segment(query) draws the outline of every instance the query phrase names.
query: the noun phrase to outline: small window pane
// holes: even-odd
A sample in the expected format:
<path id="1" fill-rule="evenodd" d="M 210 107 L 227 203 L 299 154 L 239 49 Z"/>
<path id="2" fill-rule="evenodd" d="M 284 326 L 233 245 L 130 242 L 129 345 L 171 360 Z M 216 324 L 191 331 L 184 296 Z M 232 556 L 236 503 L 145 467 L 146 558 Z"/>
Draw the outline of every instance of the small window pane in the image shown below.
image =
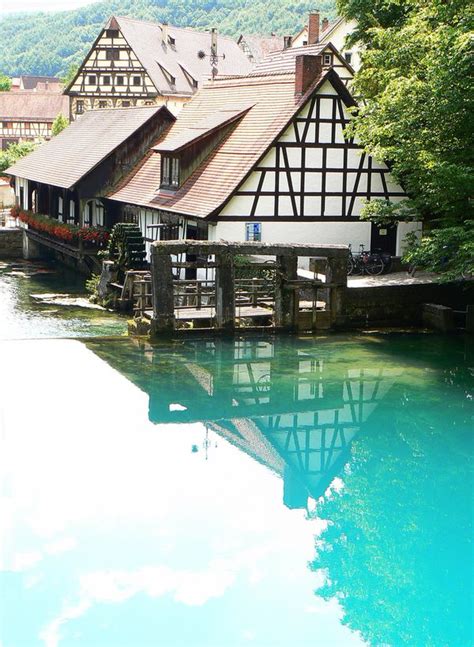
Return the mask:
<path id="1" fill-rule="evenodd" d="M 139 76 L 134 76 L 133 79 L 133 85 L 136 86 L 140 86 L 141 84 L 141 77 Z"/>
<path id="2" fill-rule="evenodd" d="M 171 170 L 171 183 L 169 183 L 173 186 L 178 186 L 179 184 L 179 161 L 176 157 L 172 159 Z"/>
<path id="3" fill-rule="evenodd" d="M 96 75 L 89 75 L 88 78 L 88 84 L 91 85 L 96 85 L 97 79 L 96 80 Z"/>
<path id="4" fill-rule="evenodd" d="M 108 49 L 106 52 L 106 60 L 112 61 L 119 60 L 120 56 L 120 50 L 118 49 Z"/>
<path id="5" fill-rule="evenodd" d="M 124 78 L 124 76 L 117 76 L 116 79 L 116 85 L 122 86 L 125 85 Z"/>
<path id="6" fill-rule="evenodd" d="M 107 29 L 109 30 L 106 30 L 106 37 L 109 38 L 117 38 L 119 34 L 118 30 L 111 29 Z"/>
<path id="7" fill-rule="evenodd" d="M 246 223 L 246 235 L 245 240 L 249 242 L 261 242 L 261 223 Z"/>
<path id="8" fill-rule="evenodd" d="M 102 80 L 102 84 L 105 85 L 110 85 L 111 83 L 111 77 L 109 76 L 104 76 Z"/>

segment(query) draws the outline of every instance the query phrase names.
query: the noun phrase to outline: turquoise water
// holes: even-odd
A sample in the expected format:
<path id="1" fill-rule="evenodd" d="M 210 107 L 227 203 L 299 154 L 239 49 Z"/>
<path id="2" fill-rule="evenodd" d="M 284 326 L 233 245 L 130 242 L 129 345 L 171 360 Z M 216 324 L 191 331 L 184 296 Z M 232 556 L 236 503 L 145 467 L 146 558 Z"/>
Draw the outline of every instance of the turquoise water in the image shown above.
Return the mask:
<path id="1" fill-rule="evenodd" d="M 29 301 L 26 281 L 41 281 L 0 275 L 1 295 L 7 281 L 15 300 L 0 305 L 12 324 L 0 347 L 0 646 L 7 647 L 251 647 L 469 646 L 473 644 L 472 609 L 473 432 L 474 348 L 467 338 L 426 335 L 371 335 L 306 338 L 185 339 L 156 345 L 124 339 L 98 341 L 96 313 L 74 311 L 74 326 L 58 312 L 54 324 L 40 307 Z M 34 318 L 36 339 L 18 338 L 30 318 Z M 65 330 L 81 339 L 46 339 Z M 111 329 L 124 321 L 111 315 Z"/>
<path id="2" fill-rule="evenodd" d="M 100 309 L 91 309 L 88 305 L 84 287 L 84 278 L 59 265 L 21 261 L 0 261 L 0 339 L 12 339 L 120 335 L 126 332 L 126 319 Z"/>

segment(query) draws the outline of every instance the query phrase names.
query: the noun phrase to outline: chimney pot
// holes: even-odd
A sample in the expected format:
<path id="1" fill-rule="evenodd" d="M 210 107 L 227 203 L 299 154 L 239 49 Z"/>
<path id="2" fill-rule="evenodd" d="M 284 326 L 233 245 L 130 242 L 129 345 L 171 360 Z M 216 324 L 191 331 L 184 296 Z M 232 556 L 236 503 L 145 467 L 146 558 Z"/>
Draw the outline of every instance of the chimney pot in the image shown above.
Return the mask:
<path id="1" fill-rule="evenodd" d="M 162 29 L 162 41 L 166 46 L 168 43 L 168 23 L 164 22 L 166 23 L 162 23 L 161 27 Z"/>
<path id="2" fill-rule="evenodd" d="M 326 31 L 329 25 L 329 21 L 327 17 L 325 17 L 322 21 L 321 28 L 321 32 L 322 32 Z"/>
<path id="3" fill-rule="evenodd" d="M 322 73 L 322 57 L 319 55 L 309 55 L 303 54 L 296 57 L 295 74 L 295 100 L 298 101 L 304 95 L 311 85 Z"/>
<path id="4" fill-rule="evenodd" d="M 284 49 L 286 49 L 291 48 L 293 39 L 293 36 L 289 35 L 285 36 L 284 37 Z"/>
<path id="5" fill-rule="evenodd" d="M 308 25 L 308 45 L 312 45 L 319 42 L 320 24 L 320 16 L 319 12 L 313 12 L 309 14 Z"/>

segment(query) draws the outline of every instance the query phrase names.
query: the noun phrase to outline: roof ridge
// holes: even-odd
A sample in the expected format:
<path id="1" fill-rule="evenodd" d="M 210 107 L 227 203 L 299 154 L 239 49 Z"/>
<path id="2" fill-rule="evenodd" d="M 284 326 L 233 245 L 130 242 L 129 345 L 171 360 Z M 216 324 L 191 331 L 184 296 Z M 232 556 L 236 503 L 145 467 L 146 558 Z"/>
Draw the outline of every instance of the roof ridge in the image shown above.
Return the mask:
<path id="1" fill-rule="evenodd" d="M 168 24 L 168 28 L 172 30 L 186 31 L 201 34 L 211 33 L 210 29 L 201 29 L 193 27 L 182 27 L 169 23 Z M 113 16 L 118 20 L 126 20 L 135 22 L 139 23 L 143 23 L 162 28 L 161 27 L 164 23 L 158 21 L 144 20 L 136 18 L 132 18 L 127 16 Z M 227 40 L 231 42 L 236 43 L 236 41 L 231 37 L 221 33 L 218 33 L 219 38 Z"/>

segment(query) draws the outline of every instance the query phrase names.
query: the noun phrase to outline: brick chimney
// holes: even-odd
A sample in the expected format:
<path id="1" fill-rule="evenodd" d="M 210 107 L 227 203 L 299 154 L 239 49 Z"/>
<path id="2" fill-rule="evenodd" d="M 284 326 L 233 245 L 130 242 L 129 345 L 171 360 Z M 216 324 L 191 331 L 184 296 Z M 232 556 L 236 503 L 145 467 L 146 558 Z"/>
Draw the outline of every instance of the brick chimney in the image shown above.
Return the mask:
<path id="1" fill-rule="evenodd" d="M 312 45 L 319 42 L 320 26 L 320 16 L 319 12 L 309 13 L 308 26 L 308 45 Z"/>
<path id="2" fill-rule="evenodd" d="M 321 29 L 321 33 L 325 32 L 327 29 L 329 25 L 329 21 L 327 17 L 326 17 L 322 20 Z"/>
<path id="3" fill-rule="evenodd" d="M 319 55 L 316 56 L 303 54 L 296 57 L 295 76 L 295 100 L 298 101 L 304 95 L 311 85 L 322 73 L 322 57 Z"/>

